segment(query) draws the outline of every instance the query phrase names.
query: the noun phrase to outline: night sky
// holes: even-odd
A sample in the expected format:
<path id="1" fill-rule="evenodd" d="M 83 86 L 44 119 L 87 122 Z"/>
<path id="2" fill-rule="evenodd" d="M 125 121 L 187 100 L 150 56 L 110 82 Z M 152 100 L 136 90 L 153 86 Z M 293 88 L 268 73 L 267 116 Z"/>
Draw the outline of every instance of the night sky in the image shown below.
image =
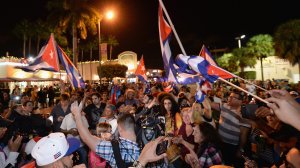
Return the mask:
<path id="1" fill-rule="evenodd" d="M 204 43 L 210 50 L 222 48 L 237 48 L 237 43 L 235 37 L 245 34 L 246 38 L 241 41 L 243 46 L 251 36 L 259 34 L 273 34 L 277 26 L 291 19 L 300 19 L 299 7 L 297 1 L 289 0 L 284 1 L 260 0 L 232 0 L 222 1 L 212 0 L 208 1 L 198 0 L 163 0 L 179 36 L 187 53 L 197 55 Z M 136 52 L 139 58 L 144 55 L 146 68 L 163 68 L 159 41 L 157 13 L 158 13 L 158 0 L 115 0 L 98 2 L 93 0 L 96 7 L 111 6 L 118 12 L 116 18 L 113 22 L 103 20 L 101 23 L 101 33 L 115 35 L 120 44 L 113 51 L 113 59 L 121 52 L 129 50 Z M 11 55 L 20 57 L 22 54 L 22 39 L 16 37 L 12 32 L 17 22 L 25 18 L 32 21 L 38 18 L 45 18 L 48 12 L 45 8 L 46 0 L 37 0 L 10 1 L 2 2 L 0 13 L 1 26 L 0 27 L 0 55 L 4 56 L 7 50 Z M 180 53 L 179 47 L 174 37 L 171 43 L 171 48 L 174 56 Z"/>

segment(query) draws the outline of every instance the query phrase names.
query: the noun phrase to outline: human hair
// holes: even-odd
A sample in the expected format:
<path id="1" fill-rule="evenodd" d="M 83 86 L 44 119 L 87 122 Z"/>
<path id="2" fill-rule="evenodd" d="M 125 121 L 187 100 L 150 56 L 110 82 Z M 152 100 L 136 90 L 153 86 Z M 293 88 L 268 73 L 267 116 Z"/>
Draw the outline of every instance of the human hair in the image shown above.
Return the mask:
<path id="1" fill-rule="evenodd" d="M 100 133 L 105 133 L 112 129 L 112 127 L 109 123 L 105 122 L 101 122 L 97 124 L 97 134 L 100 135 Z"/>
<path id="2" fill-rule="evenodd" d="M 134 131 L 135 126 L 135 122 L 134 118 L 131 114 L 127 113 L 123 113 L 119 114 L 117 121 L 117 124 L 123 127 L 125 129 L 123 130 Z"/>
<path id="3" fill-rule="evenodd" d="M 60 99 L 61 101 L 65 101 L 70 99 L 70 95 L 67 93 L 63 93 L 62 95 L 61 93 Z"/>
<path id="4" fill-rule="evenodd" d="M 221 140 L 219 135 L 216 129 L 210 124 L 206 122 L 201 122 L 197 125 L 199 125 L 200 133 L 201 131 L 203 138 L 204 136 L 204 139 L 202 143 L 207 144 L 207 143 L 211 143 L 215 145 L 216 147 L 220 148 L 221 144 Z"/>
<path id="5" fill-rule="evenodd" d="M 92 96 L 90 97 L 95 96 L 99 98 L 102 96 L 97 92 L 93 92 L 91 95 Z"/>
<path id="6" fill-rule="evenodd" d="M 164 106 L 164 101 L 166 100 L 170 100 L 172 104 L 171 111 L 171 116 L 174 117 L 177 111 L 178 112 L 179 112 L 179 108 L 177 103 L 176 102 L 173 97 L 169 96 L 164 96 L 166 97 L 163 97 L 160 103 L 161 109 L 163 115 L 167 114 L 167 112 Z"/>
<path id="7" fill-rule="evenodd" d="M 28 103 L 32 103 L 33 105 L 33 102 L 29 100 L 28 100 L 24 102 L 23 105 L 24 107 L 27 106 Z"/>

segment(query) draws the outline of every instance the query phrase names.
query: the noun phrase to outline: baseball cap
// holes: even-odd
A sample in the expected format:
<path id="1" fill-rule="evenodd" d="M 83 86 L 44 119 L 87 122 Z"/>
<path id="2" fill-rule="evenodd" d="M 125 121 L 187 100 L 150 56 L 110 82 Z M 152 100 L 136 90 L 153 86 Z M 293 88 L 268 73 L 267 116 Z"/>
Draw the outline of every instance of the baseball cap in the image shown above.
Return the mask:
<path id="1" fill-rule="evenodd" d="M 37 136 L 31 139 L 26 143 L 25 150 L 24 150 L 27 155 L 30 155 L 32 150 L 36 144 L 42 137 Z"/>
<path id="2" fill-rule="evenodd" d="M 62 133 L 58 132 L 56 133 L 52 133 L 40 139 L 33 148 L 33 149 L 31 153 L 32 157 L 35 159 L 38 166 L 42 166 L 50 164 L 62 158 L 71 154 L 75 151 L 80 147 L 80 142 L 78 139 L 74 138 L 70 138 L 66 139 L 65 135 Z"/>

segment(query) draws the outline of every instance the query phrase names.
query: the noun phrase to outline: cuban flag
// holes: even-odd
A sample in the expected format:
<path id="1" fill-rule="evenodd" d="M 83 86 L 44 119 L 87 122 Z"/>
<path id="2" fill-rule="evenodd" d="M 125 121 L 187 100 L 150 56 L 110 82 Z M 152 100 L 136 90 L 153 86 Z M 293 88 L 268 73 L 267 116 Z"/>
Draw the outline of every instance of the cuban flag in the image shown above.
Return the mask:
<path id="1" fill-rule="evenodd" d="M 144 62 L 143 56 L 142 56 L 139 62 L 139 64 L 135 72 L 135 74 L 139 79 L 139 80 L 143 82 L 147 82 L 146 70 Z"/>
<path id="2" fill-rule="evenodd" d="M 215 67 L 210 69 L 211 73 L 210 71 L 211 75 L 212 73 L 216 73 L 220 76 L 219 77 L 225 78 L 223 79 L 228 79 L 232 78 L 237 77 L 237 76 L 225 70 L 218 66 L 214 59 L 212 55 L 204 45 L 203 45 L 199 54 L 202 57 L 209 62 L 209 64 L 213 66 L 213 67 Z"/>
<path id="3" fill-rule="evenodd" d="M 212 55 L 205 46 L 206 45 L 203 45 L 200 51 L 199 56 L 203 57 L 204 59 L 208 61 L 211 65 L 216 65 L 217 67 L 217 64 L 214 59 Z"/>
<path id="4" fill-rule="evenodd" d="M 116 104 L 118 100 L 119 95 L 121 95 L 121 91 L 119 86 L 116 84 L 112 87 L 111 91 L 111 95 L 110 99 L 112 104 L 115 105 L 116 105 Z"/>
<path id="5" fill-rule="evenodd" d="M 200 83 L 196 83 L 197 87 L 195 95 L 195 99 L 197 103 L 202 103 L 204 100 L 206 95 L 205 94 L 201 89 L 201 84 L 202 86 L 201 81 Z"/>
<path id="6" fill-rule="evenodd" d="M 77 69 L 65 53 L 58 45 L 58 55 L 61 62 L 66 71 L 68 78 L 71 84 L 74 88 L 85 88 L 85 84 L 82 78 Z"/>
<path id="7" fill-rule="evenodd" d="M 171 38 L 172 29 L 171 28 L 164 18 L 163 15 L 163 11 L 161 7 L 162 6 L 159 6 L 158 15 L 159 34 L 160 43 L 163 61 L 164 63 L 164 69 L 166 73 L 167 80 L 170 82 L 178 83 L 178 81 L 176 77 L 176 69 L 174 63 L 175 63 L 173 58 L 172 60 L 172 55 L 171 50 L 169 44 L 169 42 Z"/>
<path id="8" fill-rule="evenodd" d="M 27 66 L 17 66 L 15 67 L 23 70 L 27 72 L 34 72 L 40 70 L 50 71 L 57 72 L 59 71 L 59 64 L 57 51 L 55 39 L 53 34 L 51 34 L 47 44 L 40 50 L 40 52 L 34 61 Z"/>

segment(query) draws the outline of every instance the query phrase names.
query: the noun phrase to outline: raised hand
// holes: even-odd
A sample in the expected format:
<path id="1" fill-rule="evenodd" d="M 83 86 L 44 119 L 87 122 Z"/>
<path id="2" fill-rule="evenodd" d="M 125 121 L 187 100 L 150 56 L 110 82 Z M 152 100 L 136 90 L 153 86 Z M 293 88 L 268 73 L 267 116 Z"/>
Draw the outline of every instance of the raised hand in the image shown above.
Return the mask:
<path id="1" fill-rule="evenodd" d="M 12 152 L 17 152 L 21 144 L 23 137 L 19 135 L 16 136 L 18 137 L 14 140 L 13 141 L 13 137 L 9 140 L 8 145 L 9 150 Z"/>

